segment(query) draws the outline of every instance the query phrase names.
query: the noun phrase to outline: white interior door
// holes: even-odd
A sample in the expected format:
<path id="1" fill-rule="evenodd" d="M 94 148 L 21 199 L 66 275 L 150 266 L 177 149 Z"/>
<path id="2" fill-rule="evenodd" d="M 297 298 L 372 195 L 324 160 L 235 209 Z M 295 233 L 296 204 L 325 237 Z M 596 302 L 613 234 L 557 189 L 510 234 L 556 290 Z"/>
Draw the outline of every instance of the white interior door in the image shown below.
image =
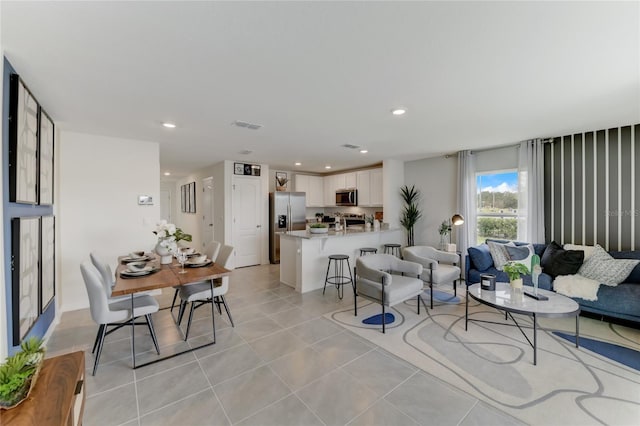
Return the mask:
<path id="1" fill-rule="evenodd" d="M 256 265 L 261 263 L 261 256 L 260 256 L 262 244 L 261 231 L 262 224 L 261 220 L 262 216 L 261 199 L 261 182 L 259 178 L 249 177 L 233 176 L 232 200 L 233 210 L 233 245 L 235 249 L 236 257 L 236 267 Z"/>
<path id="2" fill-rule="evenodd" d="M 213 215 L 214 209 L 214 184 L 212 176 L 202 180 L 202 224 L 201 228 L 202 236 L 201 234 L 202 247 L 205 248 L 210 243 L 214 241 L 214 219 Z"/>

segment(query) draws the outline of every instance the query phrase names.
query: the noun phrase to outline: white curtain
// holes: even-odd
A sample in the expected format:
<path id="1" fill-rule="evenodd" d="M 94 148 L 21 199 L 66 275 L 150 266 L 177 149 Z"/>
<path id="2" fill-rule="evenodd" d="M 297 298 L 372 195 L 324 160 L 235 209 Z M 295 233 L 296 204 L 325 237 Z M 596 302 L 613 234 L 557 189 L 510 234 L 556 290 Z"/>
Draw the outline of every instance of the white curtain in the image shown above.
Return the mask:
<path id="1" fill-rule="evenodd" d="M 538 139 L 521 142 L 519 148 L 518 177 L 519 196 L 518 203 L 518 241 L 524 241 L 534 243 L 543 243 L 545 239 L 544 218 L 544 158 L 543 141 Z"/>
<path id="2" fill-rule="evenodd" d="M 464 224 L 456 228 L 457 236 L 457 246 L 462 254 L 462 264 L 463 272 L 465 267 L 464 262 L 468 247 L 476 245 L 477 239 L 476 214 L 476 202 L 477 198 L 476 187 L 476 175 L 475 158 L 471 151 L 465 150 L 458 153 L 458 213 L 464 217 Z"/>

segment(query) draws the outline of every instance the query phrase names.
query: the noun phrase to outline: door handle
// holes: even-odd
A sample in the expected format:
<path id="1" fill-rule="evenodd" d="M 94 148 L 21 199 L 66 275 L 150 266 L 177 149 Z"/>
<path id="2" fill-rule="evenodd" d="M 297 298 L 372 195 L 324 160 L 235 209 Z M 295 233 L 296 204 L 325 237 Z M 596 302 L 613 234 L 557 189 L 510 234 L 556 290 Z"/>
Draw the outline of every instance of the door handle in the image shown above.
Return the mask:
<path id="1" fill-rule="evenodd" d="M 256 225 L 256 228 L 261 228 L 261 225 Z"/>

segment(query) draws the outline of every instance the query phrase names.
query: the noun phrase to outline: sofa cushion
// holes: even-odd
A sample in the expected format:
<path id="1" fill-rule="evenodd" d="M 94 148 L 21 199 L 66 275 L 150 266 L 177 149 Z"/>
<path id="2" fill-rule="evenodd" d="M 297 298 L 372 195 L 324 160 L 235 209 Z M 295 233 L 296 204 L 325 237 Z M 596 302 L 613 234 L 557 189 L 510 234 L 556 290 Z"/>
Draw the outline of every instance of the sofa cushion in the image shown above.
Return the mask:
<path id="1" fill-rule="evenodd" d="M 576 298 L 576 300 L 584 310 L 591 311 L 614 317 L 633 319 L 637 321 L 640 319 L 640 303 L 637 302 L 640 300 L 640 285 L 626 283 L 622 283 L 615 287 L 601 285 L 597 293 L 598 301 L 592 301 Z"/>
<path id="2" fill-rule="evenodd" d="M 613 258 L 618 259 L 636 259 L 640 260 L 640 249 L 635 251 L 610 251 L 609 253 Z M 632 271 L 629 275 L 623 282 L 626 283 L 631 283 L 640 285 L 640 264 L 638 264 Z"/>
<path id="3" fill-rule="evenodd" d="M 552 241 L 545 250 L 541 259 L 541 265 L 543 268 L 544 272 L 554 277 L 561 275 L 571 275 L 576 274 L 582 265 L 584 257 L 584 251 L 578 250 L 564 250 L 559 244 L 554 241 Z"/>
<path id="4" fill-rule="evenodd" d="M 487 244 L 482 244 L 475 247 L 468 247 L 468 253 L 472 263 L 475 268 L 480 271 L 484 271 L 490 268 L 493 264 L 493 260 Z"/>
<path id="5" fill-rule="evenodd" d="M 595 280 L 609 286 L 615 286 L 624 281 L 638 264 L 640 260 L 630 259 L 615 259 L 610 255 L 600 246 L 596 245 L 595 251 L 583 265 L 578 272 L 581 275 Z"/>
<path id="6" fill-rule="evenodd" d="M 584 261 L 585 261 L 595 252 L 596 248 L 595 246 L 583 245 L 577 245 L 566 243 L 568 244 L 564 244 L 563 248 L 566 250 L 580 250 L 584 252 Z"/>
<path id="7" fill-rule="evenodd" d="M 506 245 L 516 246 L 512 243 L 505 244 L 499 243 L 492 241 L 487 241 L 487 245 L 489 246 L 489 250 L 491 254 L 495 268 L 502 271 L 504 266 L 510 259 L 509 255 L 506 249 Z"/>
<path id="8" fill-rule="evenodd" d="M 534 254 L 534 249 L 532 244 L 521 246 L 515 246 L 505 245 L 508 254 L 511 261 L 522 264 L 527 268 L 527 270 L 531 271 L 531 260 Z"/>

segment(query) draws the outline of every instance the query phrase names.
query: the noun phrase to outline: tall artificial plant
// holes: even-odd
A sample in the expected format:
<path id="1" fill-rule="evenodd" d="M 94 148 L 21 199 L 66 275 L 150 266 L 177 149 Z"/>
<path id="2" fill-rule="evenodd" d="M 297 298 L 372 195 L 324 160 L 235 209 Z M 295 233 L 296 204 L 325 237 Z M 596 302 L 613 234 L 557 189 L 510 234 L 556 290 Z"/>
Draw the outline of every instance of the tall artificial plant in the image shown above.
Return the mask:
<path id="1" fill-rule="evenodd" d="M 422 213 L 418 207 L 417 203 L 420 195 L 419 190 L 415 189 L 415 184 L 410 187 L 404 185 L 401 189 L 401 195 L 405 204 L 405 206 L 401 216 L 400 222 L 407 231 L 407 242 L 408 246 L 414 246 L 414 226 L 418 220 L 422 217 Z"/>

